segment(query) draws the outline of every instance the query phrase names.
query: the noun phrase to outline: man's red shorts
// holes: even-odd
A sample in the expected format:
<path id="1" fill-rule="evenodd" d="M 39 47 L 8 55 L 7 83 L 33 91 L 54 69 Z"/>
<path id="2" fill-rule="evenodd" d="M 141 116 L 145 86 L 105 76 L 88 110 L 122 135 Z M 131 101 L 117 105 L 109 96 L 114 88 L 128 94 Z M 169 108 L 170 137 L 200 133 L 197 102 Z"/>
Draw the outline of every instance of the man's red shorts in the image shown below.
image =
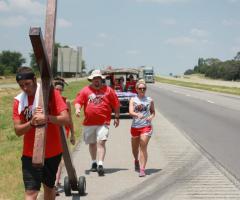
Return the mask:
<path id="1" fill-rule="evenodd" d="M 152 130 L 152 126 L 148 126 L 144 127 L 138 128 L 131 127 L 131 133 L 132 137 L 139 137 L 140 135 L 144 135 L 151 136 L 153 131 Z"/>

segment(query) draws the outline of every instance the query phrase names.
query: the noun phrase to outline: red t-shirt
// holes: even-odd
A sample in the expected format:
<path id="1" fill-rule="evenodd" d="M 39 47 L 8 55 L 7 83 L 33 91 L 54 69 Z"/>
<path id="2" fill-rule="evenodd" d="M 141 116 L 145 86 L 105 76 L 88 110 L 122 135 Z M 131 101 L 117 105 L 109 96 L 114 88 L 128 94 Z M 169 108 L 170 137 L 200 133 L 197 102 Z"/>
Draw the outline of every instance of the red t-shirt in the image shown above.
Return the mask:
<path id="1" fill-rule="evenodd" d="M 136 81 L 131 81 L 133 82 L 127 81 L 126 84 L 126 90 L 129 91 L 128 89 L 132 89 L 130 91 L 134 93 L 137 93 L 135 86 L 136 88 Z"/>
<path id="2" fill-rule="evenodd" d="M 50 123 L 48 123 L 46 134 L 46 135 L 45 158 L 49 158 L 57 155 L 61 153 L 62 153 L 62 147 L 61 143 L 60 130 L 58 125 Z M 62 111 L 67 110 L 67 106 L 60 94 L 55 89 L 51 94 L 51 98 L 49 98 L 49 114 L 55 116 L 59 115 Z M 20 120 L 24 122 L 25 122 L 29 121 L 32 117 L 32 106 L 34 99 L 34 97 L 28 96 L 28 107 L 24 107 L 26 108 L 19 114 L 18 111 L 19 101 L 16 99 L 14 99 L 13 108 L 13 120 Z M 23 147 L 23 155 L 26 156 L 32 157 L 33 153 L 34 142 L 35 134 L 35 129 L 33 126 L 28 132 L 24 134 L 24 139 L 23 137 L 24 142 Z"/>
<path id="3" fill-rule="evenodd" d="M 114 89 L 117 91 L 123 92 L 123 88 L 121 84 L 115 84 Z"/>
<path id="4" fill-rule="evenodd" d="M 108 86 L 104 86 L 98 90 L 95 89 L 90 86 L 86 86 L 78 93 L 74 103 L 75 104 L 77 103 L 84 107 L 84 113 L 85 117 L 83 123 L 83 124 L 87 126 L 96 125 L 110 124 L 112 109 L 115 108 L 115 109 L 119 107 L 119 101 L 117 96 L 114 90 Z"/>

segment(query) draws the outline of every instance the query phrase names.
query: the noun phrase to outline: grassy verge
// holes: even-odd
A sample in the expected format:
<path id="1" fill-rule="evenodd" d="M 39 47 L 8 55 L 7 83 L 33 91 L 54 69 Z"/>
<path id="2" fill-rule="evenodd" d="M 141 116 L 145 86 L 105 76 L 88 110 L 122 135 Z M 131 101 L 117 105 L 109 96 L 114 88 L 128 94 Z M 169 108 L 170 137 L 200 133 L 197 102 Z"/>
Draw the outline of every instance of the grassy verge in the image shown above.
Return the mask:
<path id="1" fill-rule="evenodd" d="M 12 115 L 12 105 L 14 96 L 21 91 L 18 89 L 2 89 L 0 92 L 0 158 L 1 162 L 0 169 L 0 199 L 20 200 L 24 199 L 24 188 L 22 180 L 21 164 L 20 159 L 22 151 L 22 137 L 17 137 L 14 132 L 13 128 Z M 84 81 L 73 82 L 69 84 L 66 88 L 63 95 L 67 97 L 69 100 L 73 100 L 80 89 L 88 83 L 85 79 Z M 82 121 L 82 118 L 76 118 L 74 114 L 74 108 L 72 104 L 72 117 L 75 128 L 77 141 L 81 138 L 81 130 L 80 121 Z M 74 148 L 70 145 L 70 149 Z"/>
<path id="2" fill-rule="evenodd" d="M 236 95 L 240 95 L 240 88 L 234 87 L 220 86 L 204 84 L 197 83 L 191 82 L 186 82 L 178 80 L 174 80 L 160 77 L 156 77 L 155 80 L 159 82 L 164 83 L 172 84 L 187 87 L 194 88 L 206 90 L 217 92 L 226 93 Z"/>

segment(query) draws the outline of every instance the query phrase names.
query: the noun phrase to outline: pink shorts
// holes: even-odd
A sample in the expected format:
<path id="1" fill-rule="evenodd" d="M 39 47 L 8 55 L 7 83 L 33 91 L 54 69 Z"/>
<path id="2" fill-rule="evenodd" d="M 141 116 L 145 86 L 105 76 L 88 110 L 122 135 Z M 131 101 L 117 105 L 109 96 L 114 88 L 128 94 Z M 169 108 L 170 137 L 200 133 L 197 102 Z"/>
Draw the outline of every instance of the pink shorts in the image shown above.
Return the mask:
<path id="1" fill-rule="evenodd" d="M 131 127 L 131 133 L 132 137 L 139 137 L 140 135 L 144 135 L 151 136 L 153 131 L 152 130 L 152 126 L 148 126 L 144 127 L 138 128 Z"/>

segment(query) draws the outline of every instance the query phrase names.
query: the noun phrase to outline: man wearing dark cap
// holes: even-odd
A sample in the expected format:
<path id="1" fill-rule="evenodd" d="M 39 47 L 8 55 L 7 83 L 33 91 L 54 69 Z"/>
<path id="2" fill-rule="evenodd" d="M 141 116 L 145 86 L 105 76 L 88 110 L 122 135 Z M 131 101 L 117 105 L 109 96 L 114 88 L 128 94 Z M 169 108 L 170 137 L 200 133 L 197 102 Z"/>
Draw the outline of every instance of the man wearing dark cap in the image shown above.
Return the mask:
<path id="1" fill-rule="evenodd" d="M 107 140 L 109 133 L 109 127 L 111 119 L 112 110 L 115 114 L 114 125 L 116 128 L 119 124 L 119 101 L 115 92 L 112 88 L 103 84 L 103 79 L 106 78 L 102 75 L 100 70 L 94 70 L 88 78 L 91 83 L 90 85 L 83 88 L 77 95 L 74 104 L 75 104 L 76 114 L 79 118 L 81 108 L 84 107 L 83 135 L 85 143 L 89 145 L 89 150 L 92 160 L 91 171 L 97 171 L 100 177 L 104 175 L 103 161 L 105 157 L 106 149 L 105 144 Z M 96 161 L 98 156 L 98 162 Z"/>
<path id="2" fill-rule="evenodd" d="M 40 86 L 37 82 L 35 75 L 30 67 L 20 67 L 16 75 L 16 80 L 20 87 L 22 92 L 14 98 L 13 109 L 13 119 L 15 132 L 17 136 L 23 136 L 23 151 L 21 161 L 22 159 L 22 168 L 23 180 L 25 188 L 25 199 L 37 199 L 37 197 L 41 187 L 41 183 L 43 183 L 44 193 L 44 200 L 52 200 L 56 197 L 54 186 L 58 167 L 61 160 L 62 150 L 59 126 L 64 125 L 69 123 L 69 116 L 66 104 L 57 90 L 51 89 L 48 107 L 49 114 L 45 115 L 42 108 L 38 107 L 39 93 Z M 34 148 L 35 128 L 39 126 L 46 126 L 46 136 L 45 157 L 44 166 L 36 168 L 32 166 L 33 146 Z"/>

